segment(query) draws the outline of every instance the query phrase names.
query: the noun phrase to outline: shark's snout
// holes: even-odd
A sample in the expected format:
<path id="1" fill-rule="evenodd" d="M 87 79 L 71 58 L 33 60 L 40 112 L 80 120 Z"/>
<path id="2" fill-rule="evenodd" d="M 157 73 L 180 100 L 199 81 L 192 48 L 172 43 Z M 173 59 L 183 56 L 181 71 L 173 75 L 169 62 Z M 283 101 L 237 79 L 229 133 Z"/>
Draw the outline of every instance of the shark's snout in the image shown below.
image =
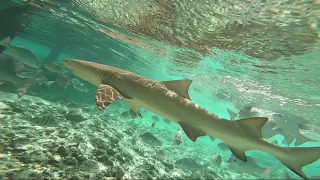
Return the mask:
<path id="1" fill-rule="evenodd" d="M 78 63 L 74 60 L 70 59 L 64 59 L 66 60 L 62 60 L 62 64 L 65 64 L 63 65 L 72 70 L 73 70 L 77 68 L 77 64 L 80 64 Z"/>

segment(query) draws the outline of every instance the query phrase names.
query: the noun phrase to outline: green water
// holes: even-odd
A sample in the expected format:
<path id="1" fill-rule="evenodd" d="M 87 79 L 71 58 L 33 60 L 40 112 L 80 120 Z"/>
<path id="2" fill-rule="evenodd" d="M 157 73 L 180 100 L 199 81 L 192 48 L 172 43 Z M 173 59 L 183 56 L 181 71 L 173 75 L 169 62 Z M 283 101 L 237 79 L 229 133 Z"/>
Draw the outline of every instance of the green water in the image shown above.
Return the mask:
<path id="1" fill-rule="evenodd" d="M 12 45 L 26 47 L 36 54 L 42 62 L 54 62 L 60 64 L 62 60 L 68 58 L 85 60 L 117 67 L 158 81 L 188 79 L 193 80 L 189 92 L 192 101 L 222 118 L 231 119 L 227 108 L 237 112 L 242 107 L 249 105 L 254 107 L 258 112 L 258 116 L 271 118 L 273 113 L 294 114 L 304 118 L 303 123 L 310 128 L 306 132 L 309 137 L 319 140 L 320 123 L 319 119 L 320 105 L 319 85 L 320 81 L 320 2 L 314 1 L 207 1 L 202 3 L 187 1 L 147 1 L 137 0 L 125 2 L 88 0 L 52 1 L 39 1 L 35 0 L 24 3 L 17 0 L 0 1 L 0 38 L 12 37 Z M 0 86 L 0 179 L 66 179 L 120 179 L 126 174 L 135 179 L 200 179 L 258 179 L 265 178 L 261 172 L 250 174 L 232 167 L 228 162 L 231 152 L 218 149 L 219 139 L 213 141 L 208 137 L 200 137 L 193 143 L 184 132 L 182 145 L 174 144 L 173 137 L 180 126 L 172 122 L 167 123 L 161 119 L 152 127 L 153 117 L 158 115 L 142 110 L 142 118 L 124 118 L 120 114 L 130 109 L 123 101 L 117 101 L 102 111 L 97 109 L 94 100 L 96 87 L 68 72 L 69 78 L 77 78 L 90 90 L 86 93 L 77 90 L 70 85 L 66 89 L 56 84 L 48 87 L 43 84 L 32 86 L 20 100 L 15 93 L 16 88 L 8 81 Z M 245 154 L 256 158 L 258 165 L 246 169 L 273 167 L 272 179 L 284 179 L 286 170 L 293 179 L 300 178 L 272 156 L 259 151 L 247 151 Z M 176 168 L 172 168 L 175 161 L 186 157 L 194 159 L 201 164 L 209 164 L 206 175 L 197 171 L 193 173 Z M 140 142 L 139 135 L 147 131 L 151 133 L 162 142 L 161 147 L 156 147 Z M 319 177 L 319 161 L 303 168 L 306 175 L 314 178 Z M 59 76 L 43 68 L 42 74 L 50 81 L 55 81 Z M 217 165 L 211 156 L 217 152 L 222 158 L 222 165 Z M 305 142 L 301 147 L 319 146 L 320 142 Z M 277 135 L 267 141 L 282 141 L 283 136 Z M 160 158 L 154 153 L 160 149 L 164 151 L 164 157 Z M 34 121 L 36 117 L 44 120 L 47 116 L 50 122 Z M 66 154 L 63 153 L 62 147 L 66 149 Z M 281 142 L 279 146 L 287 146 Z M 9 104 L 9 109 L 3 108 Z"/>

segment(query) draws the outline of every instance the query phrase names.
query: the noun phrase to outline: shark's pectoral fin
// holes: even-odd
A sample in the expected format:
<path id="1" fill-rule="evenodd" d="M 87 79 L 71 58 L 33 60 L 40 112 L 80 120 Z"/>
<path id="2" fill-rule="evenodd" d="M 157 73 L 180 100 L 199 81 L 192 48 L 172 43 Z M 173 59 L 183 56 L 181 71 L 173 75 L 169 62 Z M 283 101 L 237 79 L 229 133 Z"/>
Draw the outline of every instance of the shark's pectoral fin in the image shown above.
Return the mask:
<path id="1" fill-rule="evenodd" d="M 125 101 L 131 109 L 130 112 L 131 117 L 135 117 L 137 114 L 141 119 L 142 117 L 142 116 L 138 106 L 137 107 L 137 102 L 136 104 L 135 100 L 129 99 L 125 99 Z"/>
<path id="2" fill-rule="evenodd" d="M 190 100 L 191 100 L 189 95 L 188 93 L 189 87 L 192 82 L 192 80 L 175 80 L 171 81 L 162 81 L 161 83 L 165 85 L 168 89 L 175 92 L 179 95 Z"/>
<path id="3" fill-rule="evenodd" d="M 101 110 L 105 109 L 106 107 L 112 103 L 117 100 L 125 98 L 117 91 L 117 90 L 110 86 L 105 84 L 101 84 L 98 88 L 96 94 L 95 99 L 97 107 Z"/>
<path id="4" fill-rule="evenodd" d="M 245 151 L 243 150 L 238 149 L 233 147 L 226 144 L 232 153 L 239 159 L 245 162 L 247 162 L 247 158 L 245 154 Z"/>
<path id="5" fill-rule="evenodd" d="M 202 136 L 206 136 L 206 134 L 202 131 L 193 127 L 188 124 L 181 122 L 179 122 L 180 125 L 189 138 L 190 138 L 194 143 L 198 137 Z"/>
<path id="6" fill-rule="evenodd" d="M 261 130 L 264 125 L 268 120 L 268 118 L 262 117 L 253 117 L 255 118 L 250 118 L 238 120 L 233 122 L 238 123 L 242 126 L 246 128 L 249 128 L 254 134 L 260 138 L 262 138 L 263 137 L 262 132 Z"/>

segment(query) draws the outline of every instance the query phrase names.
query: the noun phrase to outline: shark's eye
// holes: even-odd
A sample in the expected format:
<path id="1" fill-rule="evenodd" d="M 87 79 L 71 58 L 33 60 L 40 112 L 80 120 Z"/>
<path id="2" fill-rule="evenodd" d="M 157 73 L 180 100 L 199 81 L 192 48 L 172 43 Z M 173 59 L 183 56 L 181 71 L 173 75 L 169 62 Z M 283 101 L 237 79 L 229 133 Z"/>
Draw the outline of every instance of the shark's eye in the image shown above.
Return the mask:
<path id="1" fill-rule="evenodd" d="M 282 117 L 284 115 L 280 114 L 279 113 L 279 117 Z"/>

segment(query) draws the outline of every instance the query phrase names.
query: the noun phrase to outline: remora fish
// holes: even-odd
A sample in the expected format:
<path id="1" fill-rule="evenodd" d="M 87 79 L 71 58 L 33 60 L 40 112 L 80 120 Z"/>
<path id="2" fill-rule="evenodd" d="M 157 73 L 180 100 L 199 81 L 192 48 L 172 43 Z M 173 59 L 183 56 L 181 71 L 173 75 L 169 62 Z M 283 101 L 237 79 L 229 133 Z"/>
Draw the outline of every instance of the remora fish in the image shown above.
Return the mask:
<path id="1" fill-rule="evenodd" d="M 261 131 L 262 126 L 268 121 L 268 118 L 262 117 L 251 118 L 234 121 L 227 120 L 216 115 L 208 111 L 191 101 L 188 92 L 189 87 L 192 81 L 190 80 L 179 80 L 158 82 L 118 68 L 110 66 L 87 61 L 71 59 L 65 59 L 62 63 L 70 69 L 77 76 L 89 82 L 98 87 L 95 98 L 98 109 L 102 110 L 117 100 L 123 99 L 136 114 L 142 117 L 139 108 L 143 108 L 176 123 L 180 124 L 182 128 L 190 139 L 195 142 L 198 137 L 209 135 L 221 139 L 229 148 L 234 155 L 243 161 L 248 161 L 245 152 L 248 150 L 259 150 L 274 156 L 295 173 L 304 178 L 308 179 L 306 175 L 302 172 L 302 167 L 320 159 L 320 147 L 281 147 L 264 140 Z"/>
<path id="2" fill-rule="evenodd" d="M 4 81 L 8 81 L 13 83 L 17 88 L 17 93 L 19 97 L 23 96 L 27 91 L 27 89 L 37 84 L 47 81 L 47 79 L 45 78 L 27 79 L 21 78 L 16 75 L 15 65 L 14 60 L 8 57 L 1 54 L 0 55 L 0 83 L 1 85 Z"/>
<path id="3" fill-rule="evenodd" d="M 32 51 L 25 47 L 19 46 L 15 46 L 11 45 L 11 41 L 10 37 L 8 37 L 0 41 L 0 45 L 4 46 L 7 48 L 2 52 L 5 54 L 29 66 L 34 68 L 39 69 L 41 65 L 40 61 L 36 54 L 32 52 Z"/>

